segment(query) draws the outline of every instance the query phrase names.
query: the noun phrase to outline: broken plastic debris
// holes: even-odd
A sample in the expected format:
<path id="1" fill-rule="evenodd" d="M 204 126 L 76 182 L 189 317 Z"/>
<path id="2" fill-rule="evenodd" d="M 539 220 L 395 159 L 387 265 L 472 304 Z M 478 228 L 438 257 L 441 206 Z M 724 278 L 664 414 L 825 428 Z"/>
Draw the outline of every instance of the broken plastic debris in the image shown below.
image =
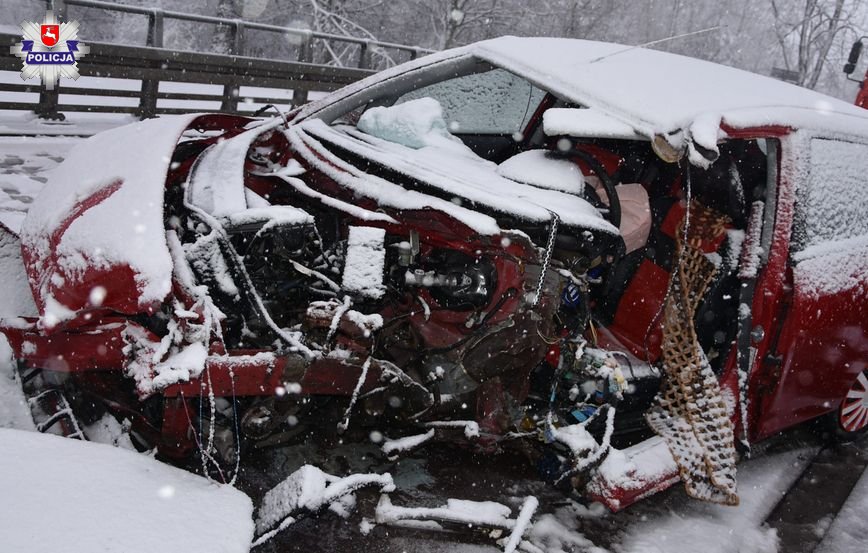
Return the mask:
<path id="1" fill-rule="evenodd" d="M 434 437 L 435 431 L 433 428 L 424 434 L 409 436 L 394 440 L 386 440 L 381 447 L 382 451 L 388 455 L 409 450 L 417 447 Z"/>

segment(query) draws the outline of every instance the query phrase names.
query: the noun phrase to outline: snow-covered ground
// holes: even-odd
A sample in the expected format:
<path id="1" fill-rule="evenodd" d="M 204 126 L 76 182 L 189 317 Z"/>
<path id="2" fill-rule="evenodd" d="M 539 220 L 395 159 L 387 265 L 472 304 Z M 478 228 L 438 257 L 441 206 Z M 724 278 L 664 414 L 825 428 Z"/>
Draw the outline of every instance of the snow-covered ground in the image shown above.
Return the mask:
<path id="1" fill-rule="evenodd" d="M 0 201 L 0 222 L 13 230 L 18 230 L 30 204 L 46 182 L 46 174 L 59 163 L 78 140 L 66 137 L 26 137 L 0 136 Z"/>
<path id="2" fill-rule="evenodd" d="M 29 536 L 38 535 L 42 545 L 59 544 L 62 551 L 170 551 L 245 551 L 253 538 L 251 501 L 239 492 L 167 466 L 141 454 L 95 444 L 87 444 L 24 432 L 34 429 L 4 340 L 0 347 L 0 428 L 19 428 L 0 432 L 0 551 L 43 551 Z M 367 447 L 348 444 L 317 451 L 309 444 L 272 455 L 279 460 L 249 471 L 242 486 L 257 502 L 265 491 L 255 478 L 268 478 L 267 490 L 308 462 L 331 474 L 351 472 L 392 472 L 396 489 L 390 500 L 399 507 L 440 507 L 451 499 L 498 502 L 510 510 L 514 521 L 530 495 L 539 498 L 540 505 L 526 534 L 525 551 L 610 551 L 614 553 L 771 553 L 779 550 L 776 534 L 762 522 L 814 456 L 816 443 L 775 448 L 738 466 L 740 507 L 706 505 L 689 499 L 678 486 L 616 515 L 581 506 L 540 483 L 527 470 L 517 471 L 501 458 L 480 461 L 475 465 L 457 463 L 452 453 L 429 456 L 436 444 L 395 462 L 383 458 L 379 445 Z M 509 533 L 502 536 L 502 545 L 476 531 L 436 539 L 429 531 L 392 528 L 374 521 L 374 504 L 359 500 L 356 518 L 347 520 L 329 512 L 320 520 L 307 520 L 286 530 L 261 550 L 287 551 L 299 548 L 348 551 L 378 550 L 387 551 L 502 551 Z M 81 138 L 0 136 L 0 221 L 16 229 L 46 176 Z M 864 477 L 823 541 L 822 553 L 846 553 L 865 550 L 865 499 L 868 495 L 868 477 Z M 117 433 L 110 428 L 91 428 L 88 433 L 95 441 L 118 442 Z M 97 127 L 90 123 L 65 127 L 88 135 Z M 325 539 L 319 525 L 332 535 Z M 10 128 L 8 116 L 0 122 Z"/>
<path id="3" fill-rule="evenodd" d="M 230 486 L 214 484 L 201 477 L 156 461 L 144 455 L 101 444 L 18 430 L 0 429 L 0 509 L 0 546 L 5 551 L 26 551 L 34 553 L 113 551 L 131 553 L 208 551 L 230 553 L 247 551 L 253 535 L 252 504 L 248 497 Z"/>
<path id="4" fill-rule="evenodd" d="M 674 494 L 666 501 L 657 504 L 653 513 L 646 513 L 647 521 L 631 525 L 618 550 L 624 553 L 688 553 L 701 551 L 705 553 L 741 553 L 745 552 L 772 553 L 778 551 L 776 531 L 761 524 L 814 456 L 816 448 L 793 449 L 770 455 L 763 455 L 738 465 L 738 491 L 741 502 L 736 508 L 685 500 L 681 494 Z M 639 510 L 643 511 L 648 507 L 641 505 Z"/>
<path id="5" fill-rule="evenodd" d="M 828 530 L 823 541 L 819 545 L 815 551 L 817 553 L 864 553 L 868 548 L 868 472 L 865 472 L 851 492 L 849 497 Z"/>

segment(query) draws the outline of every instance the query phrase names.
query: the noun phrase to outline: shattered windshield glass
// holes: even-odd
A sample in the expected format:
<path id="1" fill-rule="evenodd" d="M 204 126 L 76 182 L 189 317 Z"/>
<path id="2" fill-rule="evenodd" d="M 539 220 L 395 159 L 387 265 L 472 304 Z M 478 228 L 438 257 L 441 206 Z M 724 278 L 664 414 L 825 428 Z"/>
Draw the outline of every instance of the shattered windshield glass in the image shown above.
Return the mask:
<path id="1" fill-rule="evenodd" d="M 399 104 L 419 98 L 429 97 L 438 100 L 443 109 L 445 119 L 449 129 L 453 134 L 510 134 L 523 131 L 535 109 L 546 93 L 524 79 L 502 69 L 494 69 L 483 73 L 476 73 L 447 80 L 413 90 L 401 96 L 395 103 Z"/>

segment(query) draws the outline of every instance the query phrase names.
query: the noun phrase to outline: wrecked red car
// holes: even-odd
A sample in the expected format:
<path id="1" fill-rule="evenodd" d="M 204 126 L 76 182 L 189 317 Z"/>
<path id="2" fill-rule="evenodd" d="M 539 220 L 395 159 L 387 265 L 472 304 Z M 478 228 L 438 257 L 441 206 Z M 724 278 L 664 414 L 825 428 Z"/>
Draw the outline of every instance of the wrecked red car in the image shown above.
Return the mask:
<path id="1" fill-rule="evenodd" d="M 379 73 L 285 115 L 266 120 L 218 114 L 163 117 L 100 133 L 72 151 L 37 198 L 19 232 L 5 232 L 2 244 L 9 284 L 19 283 L 20 317 L 2 320 L 43 429 L 54 425 L 79 434 L 76 418 L 106 410 L 128 423 L 139 446 L 181 463 L 198 452 L 207 470 L 231 471 L 240 450 L 251 445 L 279 445 L 317 427 L 421 429 L 413 444 L 436 435 L 492 451 L 521 442 L 547 477 L 617 509 L 681 479 L 694 497 L 729 504 L 738 502 L 734 465 L 741 450 L 789 426 L 829 414 L 839 433 L 852 435 L 868 428 L 866 281 L 868 277 L 868 112 L 811 91 L 727 67 L 650 50 L 577 40 L 505 37 L 435 54 Z M 615 450 L 612 437 L 637 431 L 644 441 Z"/>

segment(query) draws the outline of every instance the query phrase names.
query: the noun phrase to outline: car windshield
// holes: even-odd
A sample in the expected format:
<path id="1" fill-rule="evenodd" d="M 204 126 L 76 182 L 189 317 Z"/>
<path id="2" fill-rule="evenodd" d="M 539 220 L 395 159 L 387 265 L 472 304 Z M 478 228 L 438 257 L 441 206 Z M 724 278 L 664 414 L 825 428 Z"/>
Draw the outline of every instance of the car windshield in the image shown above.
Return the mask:
<path id="1" fill-rule="evenodd" d="M 512 134 L 523 130 L 546 93 L 523 78 L 499 68 L 449 79 L 409 91 L 397 99 L 395 105 L 416 99 L 428 97 L 437 100 L 443 109 L 444 118 L 452 134 Z"/>
<path id="2" fill-rule="evenodd" d="M 385 80 L 340 100 L 314 114 L 328 123 L 356 124 L 363 113 L 373 107 L 392 106 L 423 98 L 434 98 L 440 105 L 450 133 L 457 135 L 511 135 L 523 132 L 547 92 L 521 76 L 470 57 L 438 64 Z"/>

